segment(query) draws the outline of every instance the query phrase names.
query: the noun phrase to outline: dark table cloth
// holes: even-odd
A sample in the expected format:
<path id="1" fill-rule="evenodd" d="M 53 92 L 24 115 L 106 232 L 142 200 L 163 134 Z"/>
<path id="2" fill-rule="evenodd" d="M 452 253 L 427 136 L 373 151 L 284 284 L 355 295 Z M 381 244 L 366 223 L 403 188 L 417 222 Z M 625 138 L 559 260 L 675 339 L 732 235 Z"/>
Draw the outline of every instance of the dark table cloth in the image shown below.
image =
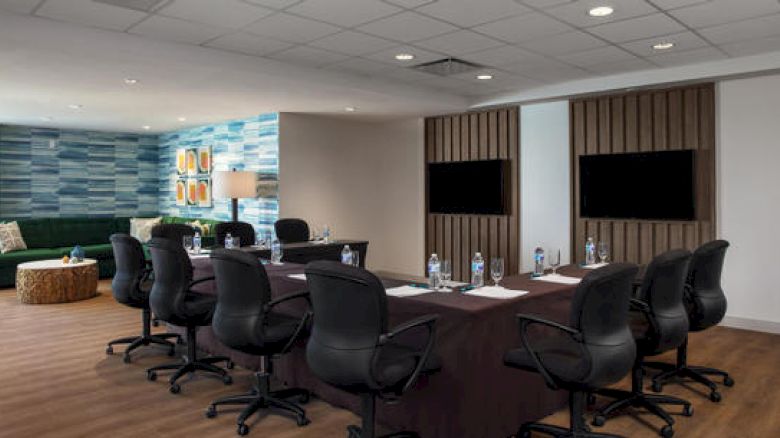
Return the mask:
<path id="1" fill-rule="evenodd" d="M 521 297 L 504 300 L 470 296 L 457 293 L 429 293 L 412 297 L 388 297 L 390 328 L 405 321 L 427 314 L 439 314 L 435 351 L 442 359 L 443 368 L 440 372 L 423 379 L 396 404 L 378 403 L 377 408 L 377 421 L 395 430 L 405 429 L 417 431 L 423 438 L 442 437 L 506 437 L 512 435 L 523 422 L 539 419 L 566 405 L 566 392 L 549 390 L 538 375 L 505 367 L 502 360 L 505 351 L 521 346 L 515 314 L 520 313 L 537 314 L 549 319 L 568 324 L 570 303 L 576 286 L 531 280 L 527 275 L 504 278 L 502 285 L 510 289 L 526 290 L 531 292 Z M 288 386 L 307 388 L 327 402 L 359 413 L 359 398 L 323 383 L 312 374 L 305 361 L 304 342 L 275 362 L 275 376 Z M 307 288 L 305 281 L 289 278 L 288 274 L 303 273 L 303 265 L 286 263 L 280 266 L 266 265 L 274 298 Z M 259 369 L 260 358 L 230 350 L 216 340 L 210 327 L 203 327 L 198 334 L 200 347 L 211 354 L 228 354 L 237 364 L 250 369 Z M 196 279 L 214 274 L 209 258 L 193 259 Z M 582 277 L 588 272 L 572 267 L 560 269 L 561 274 Z M 205 293 L 215 293 L 213 282 L 205 282 L 198 290 Z M 296 312 L 291 306 L 285 311 Z"/>

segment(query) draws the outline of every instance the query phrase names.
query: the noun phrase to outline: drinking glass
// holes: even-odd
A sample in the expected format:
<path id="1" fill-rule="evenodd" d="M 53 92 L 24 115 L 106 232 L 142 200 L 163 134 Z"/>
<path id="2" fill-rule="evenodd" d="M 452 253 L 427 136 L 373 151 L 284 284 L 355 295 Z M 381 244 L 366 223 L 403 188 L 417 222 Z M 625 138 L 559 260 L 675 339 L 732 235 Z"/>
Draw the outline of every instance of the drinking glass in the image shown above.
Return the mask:
<path id="1" fill-rule="evenodd" d="M 441 286 L 446 290 L 448 290 L 449 285 L 452 275 L 452 268 L 450 260 L 443 260 L 440 264 L 440 270 Z"/>
<path id="2" fill-rule="evenodd" d="M 189 235 L 185 235 L 184 237 L 183 235 L 183 245 L 185 249 L 187 252 L 191 252 L 193 248 L 193 236 Z"/>
<path id="3" fill-rule="evenodd" d="M 498 257 L 491 260 L 491 278 L 493 279 L 495 287 L 498 287 L 500 282 L 504 275 L 504 262 L 503 258 Z"/>
<path id="4" fill-rule="evenodd" d="M 269 249 L 272 243 L 272 235 L 271 231 L 265 231 L 264 236 L 264 247 Z"/>
<path id="5" fill-rule="evenodd" d="M 320 231 L 319 226 L 315 225 L 312 225 L 310 229 L 310 235 L 311 233 L 310 240 L 312 241 L 316 241 L 314 242 L 321 240 L 321 235 Z"/>
<path id="6" fill-rule="evenodd" d="M 601 263 L 606 263 L 609 255 L 609 245 L 605 242 L 602 241 L 598 243 L 598 255 L 600 259 Z"/>
<path id="7" fill-rule="evenodd" d="M 560 266 L 560 249 L 556 249 L 558 250 L 551 250 L 549 255 L 548 262 L 552 270 L 552 275 L 556 275 L 558 267 Z"/>
<path id="8" fill-rule="evenodd" d="M 241 245 L 241 241 L 239 236 L 233 236 L 231 239 L 231 248 L 236 249 L 240 249 Z"/>
<path id="9" fill-rule="evenodd" d="M 352 259 L 351 259 L 353 267 L 360 267 L 360 264 L 359 259 L 360 255 L 359 251 L 355 250 L 351 250 L 351 255 Z"/>

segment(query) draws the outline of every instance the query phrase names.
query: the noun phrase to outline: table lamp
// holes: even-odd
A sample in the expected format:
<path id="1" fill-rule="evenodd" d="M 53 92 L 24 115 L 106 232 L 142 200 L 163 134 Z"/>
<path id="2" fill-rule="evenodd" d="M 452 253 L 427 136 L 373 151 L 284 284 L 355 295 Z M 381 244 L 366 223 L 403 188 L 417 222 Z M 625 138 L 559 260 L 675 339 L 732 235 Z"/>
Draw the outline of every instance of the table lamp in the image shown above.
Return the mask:
<path id="1" fill-rule="evenodd" d="M 257 196 L 256 191 L 256 173 L 251 171 L 238 171 L 234 169 L 231 171 L 214 171 L 213 178 L 213 195 L 215 198 L 228 199 L 232 199 L 232 222 L 238 222 L 238 198 L 254 198 Z"/>

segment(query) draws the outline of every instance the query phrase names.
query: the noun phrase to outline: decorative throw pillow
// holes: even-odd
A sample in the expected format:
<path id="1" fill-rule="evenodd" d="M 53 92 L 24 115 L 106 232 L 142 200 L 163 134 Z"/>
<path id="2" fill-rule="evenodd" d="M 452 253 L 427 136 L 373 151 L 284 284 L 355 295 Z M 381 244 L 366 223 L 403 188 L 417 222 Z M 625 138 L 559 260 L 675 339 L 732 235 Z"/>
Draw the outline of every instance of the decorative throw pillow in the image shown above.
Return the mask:
<path id="1" fill-rule="evenodd" d="M 191 226 L 203 236 L 208 235 L 209 228 L 208 224 L 203 224 L 198 220 L 190 222 L 188 222 L 187 225 Z"/>
<path id="2" fill-rule="evenodd" d="M 154 226 L 161 223 L 163 217 L 159 217 L 155 218 L 130 218 L 130 235 L 136 238 L 142 243 L 147 243 L 151 238 L 151 231 Z"/>
<path id="3" fill-rule="evenodd" d="M 0 253 L 7 253 L 12 251 L 23 250 L 27 249 L 26 243 L 24 241 L 19 228 L 18 223 L 14 221 L 15 222 L 4 223 L 0 223 Z"/>

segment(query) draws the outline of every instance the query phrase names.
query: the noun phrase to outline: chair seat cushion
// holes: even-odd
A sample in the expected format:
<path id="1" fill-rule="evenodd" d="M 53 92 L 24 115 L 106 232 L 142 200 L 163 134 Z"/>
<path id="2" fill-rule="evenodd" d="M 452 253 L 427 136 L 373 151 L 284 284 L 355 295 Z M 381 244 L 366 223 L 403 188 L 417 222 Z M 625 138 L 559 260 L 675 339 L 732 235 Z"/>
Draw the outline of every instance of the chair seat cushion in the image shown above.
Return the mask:
<path id="1" fill-rule="evenodd" d="M 203 294 L 190 292 L 186 294 L 185 300 L 182 305 L 183 316 L 188 323 L 201 326 L 206 325 L 210 325 L 216 307 L 217 297 L 214 295 Z"/>
<path id="2" fill-rule="evenodd" d="M 264 334 L 263 339 L 266 348 L 271 347 L 277 347 L 280 349 L 286 345 L 294 334 L 301 320 L 300 318 L 272 312 L 267 314 L 264 323 Z"/>
<path id="3" fill-rule="evenodd" d="M 586 378 L 589 371 L 589 367 L 584 350 L 580 344 L 575 341 L 563 336 L 555 336 L 531 341 L 531 346 L 538 355 L 542 364 L 552 377 L 565 382 L 576 383 L 582 382 Z M 530 353 L 524 347 L 508 351 L 504 357 L 504 362 L 507 366 L 533 372 L 538 372 L 534 361 Z"/>
<path id="4" fill-rule="evenodd" d="M 375 369 L 377 381 L 384 387 L 391 387 L 400 383 L 404 383 L 411 375 L 419 362 L 421 353 L 420 349 L 415 348 L 396 342 L 391 341 L 383 346 L 379 351 Z M 441 369 L 441 359 L 432 352 L 422 370 L 422 374 L 429 374 Z"/>

